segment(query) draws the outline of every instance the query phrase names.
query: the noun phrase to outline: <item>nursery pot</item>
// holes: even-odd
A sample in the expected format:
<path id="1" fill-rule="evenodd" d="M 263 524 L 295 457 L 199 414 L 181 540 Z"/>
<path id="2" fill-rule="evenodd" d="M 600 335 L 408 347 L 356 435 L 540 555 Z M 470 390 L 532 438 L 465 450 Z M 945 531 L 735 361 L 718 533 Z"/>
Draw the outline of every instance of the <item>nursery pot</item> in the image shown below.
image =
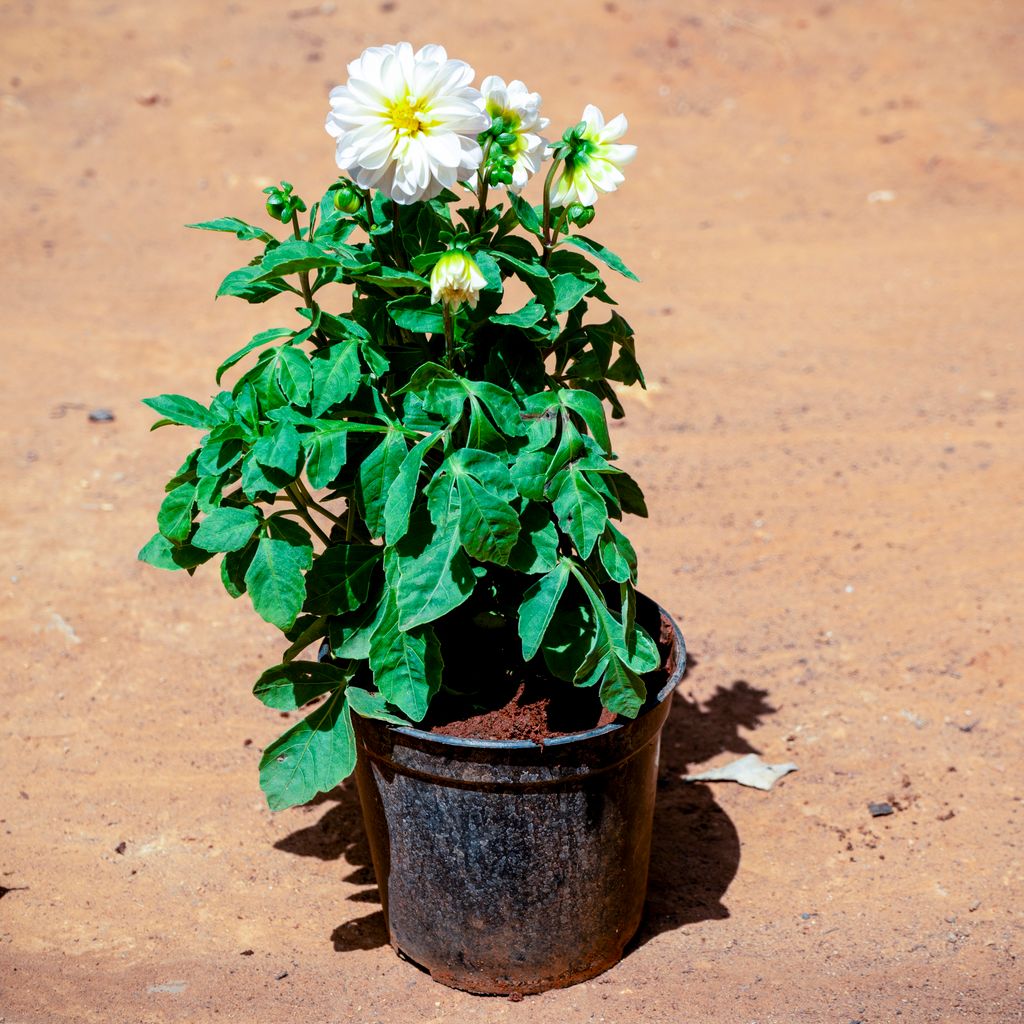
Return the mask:
<path id="1" fill-rule="evenodd" d="M 363 814 L 391 946 L 448 986 L 483 994 L 531 993 L 568 985 L 593 977 L 616 963 L 639 925 L 646 892 L 661 730 L 668 716 L 672 694 L 685 670 L 685 650 L 679 629 L 663 609 L 646 600 L 647 621 L 661 619 L 664 673 L 655 679 L 660 685 L 637 718 L 545 741 L 492 741 L 451 737 L 353 716 L 358 746 L 356 775 Z"/>

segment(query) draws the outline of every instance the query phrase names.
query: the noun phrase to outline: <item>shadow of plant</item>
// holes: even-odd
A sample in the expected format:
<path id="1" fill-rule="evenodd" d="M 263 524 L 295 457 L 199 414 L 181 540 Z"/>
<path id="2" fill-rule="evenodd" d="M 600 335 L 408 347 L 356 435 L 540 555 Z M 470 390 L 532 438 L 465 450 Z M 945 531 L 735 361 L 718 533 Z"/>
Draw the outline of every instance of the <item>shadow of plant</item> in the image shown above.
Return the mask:
<path id="1" fill-rule="evenodd" d="M 660 933 L 705 920 L 724 919 L 730 914 L 721 901 L 737 871 L 740 859 L 739 836 L 730 818 L 716 802 L 709 787 L 680 781 L 690 768 L 725 752 L 740 754 L 760 752 L 739 734 L 741 729 L 752 730 L 776 710 L 767 702 L 767 692 L 739 679 L 701 702 L 677 693 L 662 735 L 659 787 L 654 822 L 648 893 L 644 920 L 626 955 Z M 379 905 L 380 901 L 354 779 L 311 801 L 312 805 L 332 804 L 315 823 L 290 834 L 273 845 L 280 851 L 327 861 L 344 860 L 353 870 L 341 879 L 361 888 L 346 897 L 352 902 Z M 389 944 L 383 912 L 378 910 L 340 925 L 330 934 L 335 951 L 371 950 Z M 688 658 L 688 681 L 698 662 Z"/>

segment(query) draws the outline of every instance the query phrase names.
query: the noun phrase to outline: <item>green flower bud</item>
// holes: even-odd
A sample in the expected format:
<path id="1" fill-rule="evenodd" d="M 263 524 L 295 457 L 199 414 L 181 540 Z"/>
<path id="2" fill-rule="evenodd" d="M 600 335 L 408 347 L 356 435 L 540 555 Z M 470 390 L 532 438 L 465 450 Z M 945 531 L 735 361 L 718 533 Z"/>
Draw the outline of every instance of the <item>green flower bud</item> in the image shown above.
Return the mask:
<path id="1" fill-rule="evenodd" d="M 358 211 L 362 204 L 362 199 L 358 192 L 351 186 L 346 183 L 342 185 L 334 191 L 333 202 L 335 208 L 339 213 L 346 214 L 353 214 Z"/>
<path id="2" fill-rule="evenodd" d="M 567 209 L 567 219 L 577 227 L 585 227 L 594 219 L 595 211 L 592 206 L 585 206 L 578 202 L 573 202 Z"/>
<path id="3" fill-rule="evenodd" d="M 293 193 L 293 185 L 282 180 L 279 187 L 272 186 L 264 189 L 263 192 L 268 195 L 266 210 L 270 217 L 283 223 L 287 223 L 296 212 L 304 212 L 307 208 L 303 200 Z"/>

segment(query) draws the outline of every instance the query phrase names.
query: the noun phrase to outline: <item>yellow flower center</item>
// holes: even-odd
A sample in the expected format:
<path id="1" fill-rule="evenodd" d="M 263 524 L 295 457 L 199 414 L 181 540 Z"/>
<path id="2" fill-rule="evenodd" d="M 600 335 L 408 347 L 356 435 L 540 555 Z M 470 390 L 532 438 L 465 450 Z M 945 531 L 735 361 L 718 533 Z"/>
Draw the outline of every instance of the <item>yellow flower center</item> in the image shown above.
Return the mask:
<path id="1" fill-rule="evenodd" d="M 414 136 L 422 132 L 430 126 L 427 120 L 427 108 L 426 101 L 422 98 L 414 100 L 407 96 L 391 106 L 389 113 L 390 120 L 397 131 L 408 136 Z"/>

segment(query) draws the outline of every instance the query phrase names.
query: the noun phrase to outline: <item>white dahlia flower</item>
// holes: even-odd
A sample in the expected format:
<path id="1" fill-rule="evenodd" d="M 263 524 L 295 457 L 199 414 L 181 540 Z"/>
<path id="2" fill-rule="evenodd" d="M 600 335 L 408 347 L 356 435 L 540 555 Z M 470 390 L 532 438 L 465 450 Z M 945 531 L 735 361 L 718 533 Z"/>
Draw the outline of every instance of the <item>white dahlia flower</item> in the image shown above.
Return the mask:
<path id="1" fill-rule="evenodd" d="M 336 163 L 362 187 L 380 189 L 401 205 L 432 198 L 475 173 L 483 155 L 476 136 L 490 125 L 481 93 L 469 86 L 475 70 L 463 61 L 449 60 L 443 46 L 427 45 L 414 53 L 408 42 L 369 48 L 348 66 L 349 82 L 332 90 L 326 130 L 336 141 Z"/>
<path id="2" fill-rule="evenodd" d="M 627 130 L 628 122 L 622 113 L 606 124 L 602 112 L 593 105 L 587 105 L 581 119 L 586 125 L 582 135 L 574 145 L 574 152 L 567 157 L 553 187 L 550 204 L 554 207 L 565 207 L 576 201 L 586 206 L 593 206 L 601 192 L 614 192 L 625 179 L 621 169 L 636 156 L 636 146 L 615 143 Z"/>
<path id="3" fill-rule="evenodd" d="M 514 192 L 519 193 L 531 176 L 540 169 L 548 141 L 537 133 L 547 127 L 550 122 L 548 118 L 540 116 L 541 96 L 535 92 L 529 92 L 523 81 L 515 80 L 508 84 L 500 77 L 491 75 L 482 81 L 481 89 L 491 121 L 498 116 L 503 120 L 503 135 L 515 136 L 513 140 L 501 144 L 501 149 L 516 161 L 511 169 L 512 181 L 508 186 Z M 498 187 L 502 187 L 500 182 L 491 182 Z M 475 188 L 476 184 L 474 180 L 469 183 Z"/>
<path id="4" fill-rule="evenodd" d="M 476 307 L 481 288 L 486 287 L 487 281 L 475 260 L 462 250 L 449 250 L 442 255 L 433 268 L 430 279 L 432 303 L 443 302 L 456 311 L 464 301 L 472 308 Z"/>

